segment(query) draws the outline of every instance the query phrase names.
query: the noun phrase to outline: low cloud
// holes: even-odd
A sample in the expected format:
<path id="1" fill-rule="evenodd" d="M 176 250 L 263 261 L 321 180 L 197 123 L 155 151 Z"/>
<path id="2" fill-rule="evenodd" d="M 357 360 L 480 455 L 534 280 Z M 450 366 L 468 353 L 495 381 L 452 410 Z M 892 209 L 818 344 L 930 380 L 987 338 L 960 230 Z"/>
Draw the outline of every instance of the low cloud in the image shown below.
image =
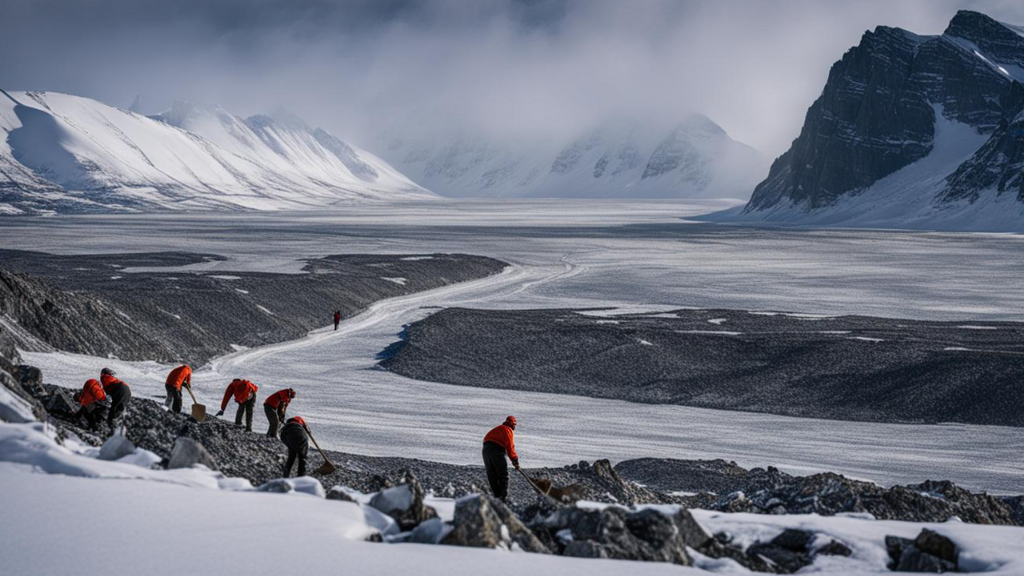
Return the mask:
<path id="1" fill-rule="evenodd" d="M 671 123 L 694 110 L 710 115 L 734 137 L 775 156 L 798 134 L 805 110 L 820 92 L 829 68 L 867 30 L 881 24 L 904 27 L 922 34 L 939 34 L 958 8 L 978 9 L 1002 20 L 1024 23 L 1024 6 L 1009 0 L 868 0 L 855 3 L 813 0 L 719 0 L 614 2 L 601 0 L 471 1 L 186 0 L 175 2 L 124 0 L 7 0 L 0 9 L 0 19 L 6 23 L 0 46 L 4 55 L 0 86 L 6 89 L 56 90 L 92 97 L 126 108 L 138 94 L 144 110 L 157 113 L 179 99 L 220 105 L 244 116 L 284 106 L 316 124 L 372 149 L 381 128 L 413 125 L 429 134 L 468 129 L 511 140 L 559 139 L 610 117 L 634 117 Z"/>

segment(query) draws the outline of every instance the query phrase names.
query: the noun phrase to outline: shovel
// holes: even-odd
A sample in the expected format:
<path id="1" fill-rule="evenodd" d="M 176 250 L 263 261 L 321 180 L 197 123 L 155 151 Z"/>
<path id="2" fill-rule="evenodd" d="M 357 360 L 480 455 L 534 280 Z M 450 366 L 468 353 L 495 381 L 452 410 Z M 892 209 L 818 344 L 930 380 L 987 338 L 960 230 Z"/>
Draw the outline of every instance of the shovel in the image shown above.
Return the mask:
<path id="1" fill-rule="evenodd" d="M 317 449 L 326 462 L 314 471 L 314 474 L 323 475 L 327 475 L 336 471 L 337 467 L 330 462 L 327 456 L 320 447 L 311 433 L 308 427 L 304 425 L 304 428 Z"/>
<path id="2" fill-rule="evenodd" d="M 184 387 L 187 389 L 193 401 L 192 410 L 192 417 L 198 422 L 204 422 L 206 415 L 206 406 L 202 404 L 197 403 L 195 396 L 191 390 L 190 386 Z"/>
<path id="3" fill-rule="evenodd" d="M 550 489 L 546 492 L 541 490 L 528 475 L 519 468 L 515 468 L 527 481 L 536 492 L 541 495 L 551 498 L 550 494 L 549 496 Z"/>

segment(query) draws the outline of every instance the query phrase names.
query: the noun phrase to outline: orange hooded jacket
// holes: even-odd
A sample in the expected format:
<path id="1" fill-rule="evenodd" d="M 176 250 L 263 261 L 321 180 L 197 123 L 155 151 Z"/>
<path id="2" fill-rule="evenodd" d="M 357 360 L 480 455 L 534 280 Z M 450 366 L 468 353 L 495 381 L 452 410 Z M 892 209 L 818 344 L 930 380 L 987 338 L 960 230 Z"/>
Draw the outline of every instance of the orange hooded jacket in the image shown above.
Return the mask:
<path id="1" fill-rule="evenodd" d="M 165 383 L 166 386 L 173 386 L 175 389 L 180 390 L 183 384 L 190 387 L 191 383 L 190 379 L 192 372 L 191 368 L 186 365 L 182 365 L 173 369 L 168 376 Z"/>
<path id="2" fill-rule="evenodd" d="M 225 410 L 230 397 L 233 395 L 237 403 L 241 404 L 246 402 L 251 394 L 256 394 L 258 390 L 258 386 L 248 380 L 240 379 L 234 379 L 228 386 L 223 397 L 221 406 L 221 410 Z"/>
<path id="3" fill-rule="evenodd" d="M 94 379 L 90 379 L 85 382 L 82 392 L 79 397 L 79 402 L 83 407 L 87 407 L 98 401 L 102 401 L 106 399 L 106 395 L 100 382 Z"/>
<path id="4" fill-rule="evenodd" d="M 280 406 L 287 407 L 294 395 L 294 390 L 289 388 L 281 390 L 271 395 L 265 400 L 264 404 L 269 406 L 275 409 L 279 409 Z"/>
<path id="5" fill-rule="evenodd" d="M 105 392 L 109 392 L 112 387 L 118 384 L 122 384 L 127 386 L 127 384 L 113 376 L 108 374 L 102 374 L 100 379 L 103 388 Z"/>
<path id="6" fill-rule="evenodd" d="M 501 424 L 488 432 L 484 438 L 484 443 L 491 442 L 497 444 L 503 448 L 510 459 L 514 464 L 518 462 L 518 456 L 515 450 L 514 443 L 514 432 L 511 427 Z"/>

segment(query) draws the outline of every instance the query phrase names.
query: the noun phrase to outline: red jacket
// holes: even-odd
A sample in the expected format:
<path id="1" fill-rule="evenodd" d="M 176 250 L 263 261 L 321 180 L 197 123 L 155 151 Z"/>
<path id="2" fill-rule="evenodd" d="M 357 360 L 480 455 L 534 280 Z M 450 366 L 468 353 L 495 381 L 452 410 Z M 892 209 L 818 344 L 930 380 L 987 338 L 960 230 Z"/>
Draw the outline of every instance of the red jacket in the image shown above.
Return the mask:
<path id="1" fill-rule="evenodd" d="M 287 407 L 291 400 L 291 396 L 295 394 L 292 389 L 283 389 L 271 395 L 265 400 L 264 404 L 276 409 L 283 409 Z"/>
<path id="2" fill-rule="evenodd" d="M 256 394 L 258 390 L 258 386 L 248 380 L 240 379 L 234 379 L 228 386 L 223 397 L 221 406 L 221 410 L 225 410 L 230 397 L 233 395 L 237 403 L 241 404 L 246 402 L 250 396 Z"/>
<path id="3" fill-rule="evenodd" d="M 304 427 L 306 427 L 306 423 L 305 423 L 304 419 L 298 416 L 294 416 L 296 417 L 289 418 L 287 422 L 289 423 L 294 422 L 299 424 Z"/>
<path id="4" fill-rule="evenodd" d="M 334 321 L 335 323 L 339 323 L 341 319 L 341 314 L 337 312 L 333 315 Z"/>
<path id="5" fill-rule="evenodd" d="M 514 443 L 514 431 L 508 426 L 501 424 L 488 432 L 484 438 L 484 443 L 489 442 L 495 443 L 503 447 L 507 455 L 514 464 L 518 462 L 518 456 L 515 450 Z"/>
<path id="6" fill-rule="evenodd" d="M 83 407 L 87 407 L 98 401 L 102 401 L 106 399 L 106 395 L 100 382 L 94 379 L 90 379 L 85 382 L 82 392 L 79 397 L 79 402 Z"/>
<path id="7" fill-rule="evenodd" d="M 193 370 L 187 365 L 182 365 L 173 369 L 168 376 L 165 383 L 166 386 L 172 386 L 178 390 L 180 390 L 183 384 L 189 387 L 191 386 L 190 378 Z"/>
<path id="8" fill-rule="evenodd" d="M 109 374 L 102 374 L 100 380 L 102 384 L 103 390 L 108 393 L 111 391 L 111 388 L 118 384 L 127 385 L 126 383 Z"/>

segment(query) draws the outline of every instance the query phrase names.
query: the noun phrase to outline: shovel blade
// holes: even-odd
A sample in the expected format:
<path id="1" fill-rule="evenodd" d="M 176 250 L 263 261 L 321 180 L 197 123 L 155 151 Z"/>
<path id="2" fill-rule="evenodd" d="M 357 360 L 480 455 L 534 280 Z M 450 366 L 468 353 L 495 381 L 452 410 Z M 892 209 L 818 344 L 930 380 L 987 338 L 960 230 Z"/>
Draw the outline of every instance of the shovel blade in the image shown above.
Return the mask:
<path id="1" fill-rule="evenodd" d="M 206 406 L 201 404 L 192 404 L 192 416 L 196 421 L 201 422 L 205 421 L 206 415 Z"/>
<path id="2" fill-rule="evenodd" d="M 328 475 L 336 471 L 337 467 L 330 462 L 326 462 L 313 472 L 319 475 Z"/>

